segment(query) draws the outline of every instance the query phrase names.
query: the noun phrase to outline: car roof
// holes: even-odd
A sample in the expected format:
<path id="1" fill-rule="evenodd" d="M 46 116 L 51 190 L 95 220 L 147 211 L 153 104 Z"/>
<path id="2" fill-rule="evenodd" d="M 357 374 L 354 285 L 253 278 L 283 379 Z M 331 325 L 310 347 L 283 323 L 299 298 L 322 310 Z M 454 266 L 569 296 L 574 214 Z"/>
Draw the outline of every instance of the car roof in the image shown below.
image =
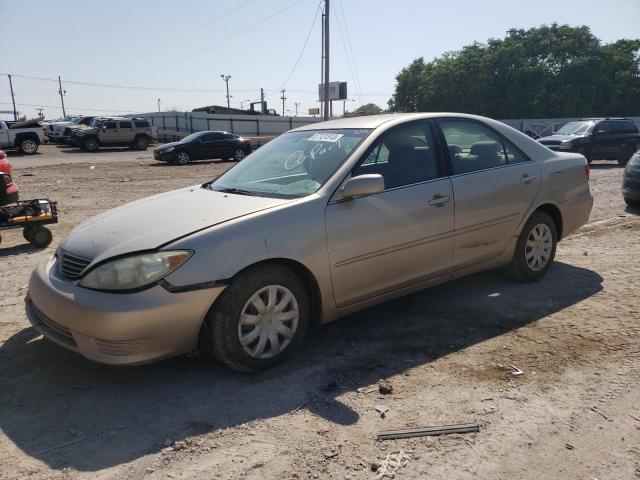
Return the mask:
<path id="1" fill-rule="evenodd" d="M 292 131 L 316 130 L 323 129 L 349 129 L 358 128 L 375 129 L 388 122 L 401 123 L 407 121 L 431 118 L 449 117 L 466 118 L 487 121 L 485 117 L 461 113 L 447 112 L 424 112 L 420 113 L 392 113 L 375 115 L 352 117 L 344 117 L 323 122 L 314 123 L 297 128 Z"/>

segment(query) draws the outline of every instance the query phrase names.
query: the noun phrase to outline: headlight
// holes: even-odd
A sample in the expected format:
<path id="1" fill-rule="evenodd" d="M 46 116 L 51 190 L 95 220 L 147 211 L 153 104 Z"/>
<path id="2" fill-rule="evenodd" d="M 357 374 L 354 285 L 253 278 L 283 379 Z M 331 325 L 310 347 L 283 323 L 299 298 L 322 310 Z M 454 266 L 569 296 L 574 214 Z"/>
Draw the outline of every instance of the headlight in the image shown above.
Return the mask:
<path id="1" fill-rule="evenodd" d="M 162 152 L 164 153 L 168 153 L 174 150 L 176 148 L 173 146 L 171 147 L 169 147 L 165 149 L 164 148 Z"/>
<path id="2" fill-rule="evenodd" d="M 132 256 L 123 258 L 106 263 L 90 271 L 78 284 L 82 287 L 98 290 L 111 290 L 116 291 L 138 289 L 157 281 L 164 277 L 179 267 L 192 255 L 192 251 L 163 251 L 152 253 Z"/>

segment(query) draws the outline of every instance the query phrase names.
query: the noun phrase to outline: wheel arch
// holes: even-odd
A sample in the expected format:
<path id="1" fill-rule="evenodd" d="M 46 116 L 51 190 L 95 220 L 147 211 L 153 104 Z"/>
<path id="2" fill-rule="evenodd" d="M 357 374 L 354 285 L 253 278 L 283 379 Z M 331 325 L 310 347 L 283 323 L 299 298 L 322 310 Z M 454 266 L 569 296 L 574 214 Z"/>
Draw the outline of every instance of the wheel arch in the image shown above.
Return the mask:
<path id="1" fill-rule="evenodd" d="M 27 139 L 30 139 L 35 141 L 38 145 L 40 144 L 40 140 L 37 134 L 33 132 L 22 132 L 15 135 L 15 141 L 16 145 Z"/>
<path id="2" fill-rule="evenodd" d="M 537 211 L 541 211 L 548 214 L 552 219 L 556 228 L 557 235 L 559 241 L 563 236 L 563 221 L 562 214 L 560 210 L 555 204 L 549 203 L 545 203 L 538 206 L 529 216 L 529 218 Z"/>

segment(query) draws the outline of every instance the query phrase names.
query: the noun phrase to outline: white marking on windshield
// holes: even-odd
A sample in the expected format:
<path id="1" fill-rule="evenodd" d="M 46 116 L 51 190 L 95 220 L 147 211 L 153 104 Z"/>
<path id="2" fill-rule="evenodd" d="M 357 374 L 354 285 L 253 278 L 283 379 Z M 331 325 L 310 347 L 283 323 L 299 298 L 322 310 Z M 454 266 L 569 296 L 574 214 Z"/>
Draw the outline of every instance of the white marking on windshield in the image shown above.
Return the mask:
<path id="1" fill-rule="evenodd" d="M 307 139 L 308 141 L 329 142 L 334 143 L 339 141 L 345 134 L 331 133 L 322 133 L 316 133 Z"/>

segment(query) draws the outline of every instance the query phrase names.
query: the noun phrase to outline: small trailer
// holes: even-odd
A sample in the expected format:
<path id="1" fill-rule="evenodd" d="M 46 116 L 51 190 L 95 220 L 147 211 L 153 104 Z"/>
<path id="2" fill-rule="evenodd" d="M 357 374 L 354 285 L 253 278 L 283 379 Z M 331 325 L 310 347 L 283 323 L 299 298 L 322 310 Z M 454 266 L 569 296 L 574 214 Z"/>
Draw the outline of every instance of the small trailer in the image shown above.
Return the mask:
<path id="1" fill-rule="evenodd" d="M 23 229 L 23 235 L 26 240 L 33 245 L 39 248 L 43 248 L 49 245 L 52 240 L 52 233 L 45 225 L 58 223 L 57 202 L 46 199 L 33 199 L 35 200 L 19 201 L 14 205 L 0 207 L 0 231 L 14 229 Z"/>

